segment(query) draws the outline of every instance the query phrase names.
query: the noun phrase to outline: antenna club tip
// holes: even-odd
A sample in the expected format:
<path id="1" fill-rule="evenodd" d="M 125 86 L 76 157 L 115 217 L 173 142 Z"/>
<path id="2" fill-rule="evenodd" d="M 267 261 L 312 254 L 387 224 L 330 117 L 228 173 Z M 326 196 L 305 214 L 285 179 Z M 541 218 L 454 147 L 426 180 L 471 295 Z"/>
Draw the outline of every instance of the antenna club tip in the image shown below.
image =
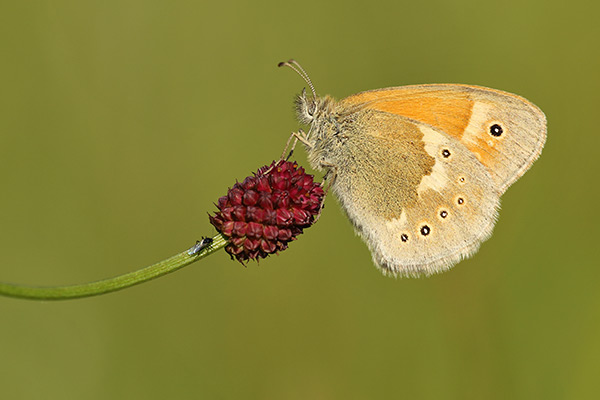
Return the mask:
<path id="1" fill-rule="evenodd" d="M 280 67 L 283 66 L 287 66 L 293 70 L 302 77 L 309 86 L 313 95 L 313 99 L 316 99 L 316 93 L 313 85 L 308 75 L 300 65 L 301 64 L 297 63 L 294 59 L 291 59 L 286 62 L 281 62 L 277 65 Z"/>

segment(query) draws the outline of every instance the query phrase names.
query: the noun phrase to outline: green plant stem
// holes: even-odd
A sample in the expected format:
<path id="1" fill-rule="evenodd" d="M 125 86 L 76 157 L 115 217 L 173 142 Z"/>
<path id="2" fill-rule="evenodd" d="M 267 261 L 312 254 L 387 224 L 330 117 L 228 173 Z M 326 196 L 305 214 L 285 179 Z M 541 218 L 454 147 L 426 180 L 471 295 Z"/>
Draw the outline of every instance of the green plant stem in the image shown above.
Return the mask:
<path id="1" fill-rule="evenodd" d="M 42 300 L 62 300 L 94 296 L 112 292 L 136 285 L 159 277 L 178 270 L 211 254 L 224 247 L 227 243 L 226 239 L 221 235 L 214 236 L 211 245 L 196 254 L 190 255 L 188 250 L 152 265 L 132 272 L 104 280 L 82 284 L 65 286 L 45 287 L 38 287 L 5 283 L 0 282 L 0 295 L 25 299 Z"/>

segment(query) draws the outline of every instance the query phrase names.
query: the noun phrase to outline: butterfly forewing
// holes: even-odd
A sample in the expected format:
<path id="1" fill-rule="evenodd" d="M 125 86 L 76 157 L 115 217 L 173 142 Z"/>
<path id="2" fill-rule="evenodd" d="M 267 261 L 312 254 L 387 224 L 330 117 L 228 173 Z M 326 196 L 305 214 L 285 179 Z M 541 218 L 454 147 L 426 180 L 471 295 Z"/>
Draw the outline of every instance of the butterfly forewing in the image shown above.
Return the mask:
<path id="1" fill-rule="evenodd" d="M 540 154 L 546 138 L 546 118 L 540 109 L 522 97 L 509 93 L 477 86 L 443 84 L 410 86 L 382 89 L 359 93 L 342 100 L 342 104 L 360 105 L 364 107 L 411 118 L 435 127 L 441 131 L 461 141 L 489 171 L 501 194 L 528 169 Z"/>

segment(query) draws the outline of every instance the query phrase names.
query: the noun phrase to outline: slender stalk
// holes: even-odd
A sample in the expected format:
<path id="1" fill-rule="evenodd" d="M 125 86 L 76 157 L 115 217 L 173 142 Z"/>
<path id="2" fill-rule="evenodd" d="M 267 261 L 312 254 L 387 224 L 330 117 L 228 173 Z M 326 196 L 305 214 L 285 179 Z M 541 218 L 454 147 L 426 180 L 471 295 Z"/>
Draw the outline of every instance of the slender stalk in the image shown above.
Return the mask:
<path id="1" fill-rule="evenodd" d="M 139 284 L 159 277 L 178 270 L 211 254 L 224 247 L 227 243 L 226 238 L 219 234 L 212 238 L 212 243 L 207 247 L 196 253 L 190 249 L 152 265 L 135 271 L 111 278 L 99 281 L 76 285 L 47 287 L 38 287 L 5 283 L 0 282 L 0 295 L 25 299 L 42 300 L 62 300 L 86 297 L 109 293 Z"/>

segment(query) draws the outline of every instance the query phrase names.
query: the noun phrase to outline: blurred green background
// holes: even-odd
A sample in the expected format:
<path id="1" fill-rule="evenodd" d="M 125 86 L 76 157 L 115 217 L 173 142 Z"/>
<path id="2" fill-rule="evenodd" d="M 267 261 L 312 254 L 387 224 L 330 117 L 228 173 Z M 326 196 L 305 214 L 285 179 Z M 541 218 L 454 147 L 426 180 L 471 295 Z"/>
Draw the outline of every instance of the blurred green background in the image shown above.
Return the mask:
<path id="1" fill-rule="evenodd" d="M 0 280 L 38 285 L 81 283 L 117 275 L 158 261 L 192 246 L 198 238 L 215 233 L 205 214 L 230 185 L 279 155 L 290 132 L 298 127 L 292 109 L 293 96 L 306 85 L 292 71 L 277 69 L 276 63 L 294 56 L 307 69 L 319 92 L 340 98 L 364 90 L 415 83 L 469 83 L 519 93 L 543 108 L 549 120 L 548 141 L 540 161 L 503 196 L 503 208 L 494 234 L 477 255 L 444 274 L 425 279 L 392 279 L 382 276 L 372 264 L 369 251 L 352 229 L 331 195 L 322 219 L 284 253 L 244 268 L 221 252 L 171 275 L 128 290 L 94 298 L 52 303 L 0 298 L 0 396 L 4 399 L 161 399 L 165 398 L 326 399 L 408 398 L 413 399 L 597 399 L 600 395 L 600 329 L 598 179 L 600 61 L 598 3 L 586 1 L 555 2 L 522 0 L 497 2 L 442 1 L 351 4 L 347 2 L 38 1 L 4 2 L 0 5 Z M 307 167 L 303 149 L 294 156 Z"/>

